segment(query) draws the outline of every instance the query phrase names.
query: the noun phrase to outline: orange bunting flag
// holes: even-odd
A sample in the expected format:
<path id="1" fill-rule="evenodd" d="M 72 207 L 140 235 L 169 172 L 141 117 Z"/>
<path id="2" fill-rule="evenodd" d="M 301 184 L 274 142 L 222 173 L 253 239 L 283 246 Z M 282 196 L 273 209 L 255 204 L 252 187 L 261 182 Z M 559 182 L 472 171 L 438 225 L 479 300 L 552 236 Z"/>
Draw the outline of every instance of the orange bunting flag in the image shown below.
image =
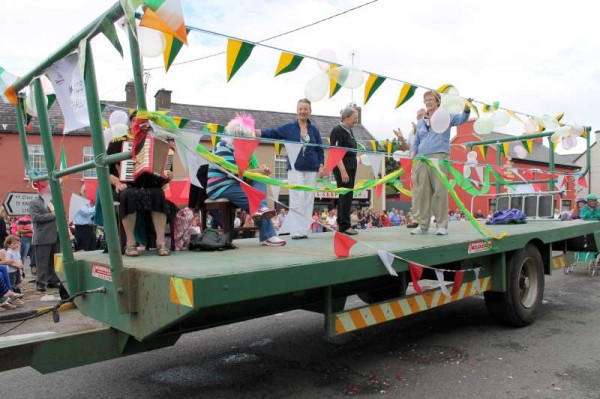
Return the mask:
<path id="1" fill-rule="evenodd" d="M 335 256 L 341 258 L 345 258 L 349 257 L 350 253 L 350 249 L 356 244 L 356 240 L 346 235 L 336 231 L 334 238 L 334 250 Z"/>
<path id="2" fill-rule="evenodd" d="M 147 7 L 140 22 L 140 26 L 151 28 L 173 36 L 183 43 L 187 45 L 187 37 L 186 26 L 184 21 L 182 8 L 179 0 L 145 0 L 144 2 Z"/>
<path id="3" fill-rule="evenodd" d="M 423 271 L 423 266 L 412 262 L 408 262 L 411 278 L 413 285 L 413 287 L 416 293 L 421 294 L 422 292 L 421 287 L 419 286 L 418 282 L 421 278 Z"/>
<path id="4" fill-rule="evenodd" d="M 347 150 L 340 148 L 330 148 L 328 152 L 327 158 L 325 166 L 323 173 L 328 175 L 334 169 L 346 154 Z"/>
<path id="5" fill-rule="evenodd" d="M 241 188 L 247 196 L 249 204 L 249 211 L 250 215 L 254 215 L 260 208 L 261 202 L 265 199 L 267 195 L 263 192 L 255 188 L 244 182 L 240 184 Z"/>
<path id="6" fill-rule="evenodd" d="M 254 139 L 250 139 L 234 138 L 234 156 L 236 164 L 238 167 L 238 176 L 242 176 L 245 171 L 248 167 L 250 158 L 255 149 L 259 145 L 259 141 Z"/>
<path id="7" fill-rule="evenodd" d="M 459 292 L 460 288 L 461 288 L 464 272 L 464 271 L 460 270 L 462 271 L 456 271 L 455 273 L 454 280 L 454 284 L 450 295 L 454 295 Z"/>
<path id="8" fill-rule="evenodd" d="M 579 178 L 577 182 L 579 186 L 587 188 L 588 186 L 587 182 L 584 176 L 579 177 Z"/>
<path id="9" fill-rule="evenodd" d="M 384 185 L 383 184 L 379 184 L 375 186 L 376 190 L 376 196 L 380 199 L 383 193 L 383 189 Z"/>

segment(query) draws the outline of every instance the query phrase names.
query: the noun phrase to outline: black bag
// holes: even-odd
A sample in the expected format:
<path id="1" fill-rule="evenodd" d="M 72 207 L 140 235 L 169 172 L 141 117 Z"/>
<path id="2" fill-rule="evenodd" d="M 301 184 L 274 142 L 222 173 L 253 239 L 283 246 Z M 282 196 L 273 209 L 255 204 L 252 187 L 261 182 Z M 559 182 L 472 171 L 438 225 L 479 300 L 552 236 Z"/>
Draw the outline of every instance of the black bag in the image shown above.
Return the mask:
<path id="1" fill-rule="evenodd" d="M 189 250 L 194 251 L 219 251 L 236 248 L 236 247 L 229 242 L 229 234 L 227 233 L 219 234 L 217 230 L 208 228 L 201 234 L 192 234 L 189 246 Z"/>

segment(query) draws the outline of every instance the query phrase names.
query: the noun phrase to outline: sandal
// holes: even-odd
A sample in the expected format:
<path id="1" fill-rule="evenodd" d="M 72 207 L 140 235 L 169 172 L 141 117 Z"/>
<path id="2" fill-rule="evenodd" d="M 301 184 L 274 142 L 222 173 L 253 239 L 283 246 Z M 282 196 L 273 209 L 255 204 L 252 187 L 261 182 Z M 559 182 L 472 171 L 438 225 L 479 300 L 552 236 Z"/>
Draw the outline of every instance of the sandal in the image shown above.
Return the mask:
<path id="1" fill-rule="evenodd" d="M 159 256 L 168 256 L 170 255 L 170 251 L 166 244 L 161 244 L 163 245 L 159 245 L 157 249 L 157 252 Z"/>
<path id="2" fill-rule="evenodd" d="M 139 253 L 136 247 L 134 246 L 127 246 L 125 249 L 125 256 L 134 257 L 139 256 Z"/>

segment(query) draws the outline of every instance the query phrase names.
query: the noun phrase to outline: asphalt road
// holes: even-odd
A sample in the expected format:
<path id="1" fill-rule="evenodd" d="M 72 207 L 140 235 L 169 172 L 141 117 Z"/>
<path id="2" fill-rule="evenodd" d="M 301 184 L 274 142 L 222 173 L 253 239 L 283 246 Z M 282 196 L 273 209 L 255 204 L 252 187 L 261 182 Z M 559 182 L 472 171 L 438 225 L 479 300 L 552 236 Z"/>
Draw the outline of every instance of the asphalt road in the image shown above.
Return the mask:
<path id="1" fill-rule="evenodd" d="M 2 398 L 76 398 L 91 397 L 114 398 L 343 398 L 347 397 L 408 398 L 600 398 L 600 277 L 588 277 L 582 268 L 566 276 L 560 270 L 547 279 L 544 305 L 537 321 L 529 327 L 515 329 L 498 326 L 488 316 L 482 298 L 476 297 L 401 320 L 332 339 L 324 337 L 323 317 L 309 312 L 296 311 L 186 335 L 173 347 L 42 376 L 29 368 L 0 373 L 0 394 Z"/>

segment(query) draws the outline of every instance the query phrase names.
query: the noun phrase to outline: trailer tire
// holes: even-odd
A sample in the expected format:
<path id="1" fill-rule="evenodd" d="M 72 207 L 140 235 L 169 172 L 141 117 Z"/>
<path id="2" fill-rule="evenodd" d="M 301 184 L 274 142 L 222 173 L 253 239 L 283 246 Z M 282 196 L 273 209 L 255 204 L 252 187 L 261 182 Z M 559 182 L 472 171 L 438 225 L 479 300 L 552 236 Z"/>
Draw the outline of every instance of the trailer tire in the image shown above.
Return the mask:
<path id="1" fill-rule="evenodd" d="M 408 276 L 406 275 L 400 274 L 400 277 L 392 277 L 394 280 L 398 285 L 393 286 L 380 289 L 372 290 L 359 293 L 357 295 L 362 301 L 368 304 L 372 304 L 385 301 L 396 298 L 406 295 L 406 291 L 409 283 Z M 400 283 L 398 284 L 396 280 L 399 279 Z"/>
<path id="2" fill-rule="evenodd" d="M 542 258 L 537 248 L 529 243 L 525 248 L 512 252 L 507 263 L 507 288 L 505 292 L 484 292 L 486 307 L 490 315 L 497 321 L 503 324 L 515 327 L 523 327 L 533 322 L 542 303 L 544 288 L 544 270 Z"/>

